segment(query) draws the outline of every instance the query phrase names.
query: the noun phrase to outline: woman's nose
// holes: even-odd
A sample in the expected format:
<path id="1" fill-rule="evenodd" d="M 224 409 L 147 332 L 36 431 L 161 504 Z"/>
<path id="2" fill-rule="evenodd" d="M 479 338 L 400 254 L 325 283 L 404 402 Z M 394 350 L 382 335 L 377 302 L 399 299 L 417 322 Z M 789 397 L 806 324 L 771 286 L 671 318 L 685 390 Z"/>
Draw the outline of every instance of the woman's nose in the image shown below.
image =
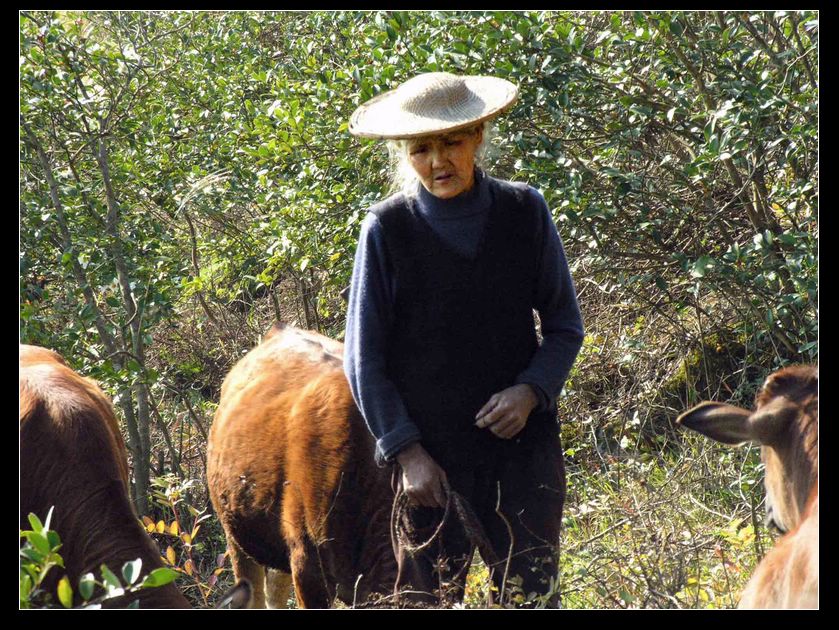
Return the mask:
<path id="1" fill-rule="evenodd" d="M 432 167 L 435 168 L 442 166 L 446 163 L 448 158 L 447 153 L 444 148 L 436 148 L 432 150 Z"/>

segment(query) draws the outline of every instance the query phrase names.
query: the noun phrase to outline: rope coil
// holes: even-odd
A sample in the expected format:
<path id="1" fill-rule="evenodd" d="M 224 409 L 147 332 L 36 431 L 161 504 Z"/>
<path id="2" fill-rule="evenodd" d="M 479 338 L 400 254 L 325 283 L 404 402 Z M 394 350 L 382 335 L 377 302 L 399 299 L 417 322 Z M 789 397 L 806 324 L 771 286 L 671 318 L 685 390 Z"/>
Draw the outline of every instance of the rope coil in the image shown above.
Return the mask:
<path id="1" fill-rule="evenodd" d="M 412 532 L 406 530 L 410 523 L 410 518 L 405 518 L 409 505 L 409 498 L 401 487 L 394 498 L 391 522 L 391 538 L 397 542 L 399 546 L 412 555 L 416 554 L 425 550 L 438 538 L 450 515 L 452 506 L 457 517 L 469 541 L 479 552 L 485 563 L 491 568 L 499 564 L 499 560 L 491 546 L 481 523 L 468 500 L 449 486 L 447 481 L 443 485 L 446 496 L 446 503 L 442 518 L 429 539 L 419 544 L 412 543 L 408 537 Z"/>

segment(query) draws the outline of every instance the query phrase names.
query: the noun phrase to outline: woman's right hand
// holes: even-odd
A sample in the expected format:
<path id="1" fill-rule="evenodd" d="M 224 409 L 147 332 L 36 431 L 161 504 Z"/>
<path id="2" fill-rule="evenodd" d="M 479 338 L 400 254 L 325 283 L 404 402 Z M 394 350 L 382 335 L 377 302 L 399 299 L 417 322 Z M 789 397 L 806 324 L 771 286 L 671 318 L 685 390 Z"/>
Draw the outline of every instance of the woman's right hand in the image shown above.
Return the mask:
<path id="1" fill-rule="evenodd" d="M 402 487 L 412 504 L 428 507 L 446 507 L 446 492 L 444 486 L 447 482 L 446 473 L 431 457 L 419 443 L 414 443 L 397 454 L 396 458 L 402 469 Z"/>

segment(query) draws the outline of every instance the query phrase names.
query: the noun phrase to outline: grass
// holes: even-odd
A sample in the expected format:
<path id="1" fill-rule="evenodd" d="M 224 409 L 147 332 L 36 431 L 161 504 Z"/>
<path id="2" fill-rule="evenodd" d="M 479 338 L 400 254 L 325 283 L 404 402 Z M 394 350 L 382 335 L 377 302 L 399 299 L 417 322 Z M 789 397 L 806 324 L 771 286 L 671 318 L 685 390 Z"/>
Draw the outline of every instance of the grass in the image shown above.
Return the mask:
<path id="1" fill-rule="evenodd" d="M 593 609 L 618 608 L 735 608 L 741 593 L 768 543 L 766 531 L 755 530 L 748 472 L 758 467 L 757 451 L 739 453 L 699 442 L 697 458 L 653 459 L 646 463 L 631 457 L 606 459 L 605 466 L 571 465 L 561 544 L 559 585 L 563 608 Z M 465 605 L 469 608 L 485 608 L 489 573 L 481 562 L 470 570 Z M 726 473 L 740 470 L 744 492 L 725 483 Z M 708 465 L 714 464 L 718 472 L 709 476 Z"/>

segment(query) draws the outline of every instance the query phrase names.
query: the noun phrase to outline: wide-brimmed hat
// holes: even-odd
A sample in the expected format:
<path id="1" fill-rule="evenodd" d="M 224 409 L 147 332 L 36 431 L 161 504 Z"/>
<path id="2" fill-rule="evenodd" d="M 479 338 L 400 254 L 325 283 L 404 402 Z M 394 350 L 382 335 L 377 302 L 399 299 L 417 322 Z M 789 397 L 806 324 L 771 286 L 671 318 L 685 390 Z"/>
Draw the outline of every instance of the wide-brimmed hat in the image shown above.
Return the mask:
<path id="1" fill-rule="evenodd" d="M 461 76 L 443 72 L 434 72 L 419 75 L 405 82 L 396 88 L 378 95 L 357 108 L 350 118 L 349 132 L 360 137 L 387 139 L 402 139 L 449 132 L 468 127 L 496 116 L 516 101 L 518 87 L 507 80 L 489 76 Z"/>

